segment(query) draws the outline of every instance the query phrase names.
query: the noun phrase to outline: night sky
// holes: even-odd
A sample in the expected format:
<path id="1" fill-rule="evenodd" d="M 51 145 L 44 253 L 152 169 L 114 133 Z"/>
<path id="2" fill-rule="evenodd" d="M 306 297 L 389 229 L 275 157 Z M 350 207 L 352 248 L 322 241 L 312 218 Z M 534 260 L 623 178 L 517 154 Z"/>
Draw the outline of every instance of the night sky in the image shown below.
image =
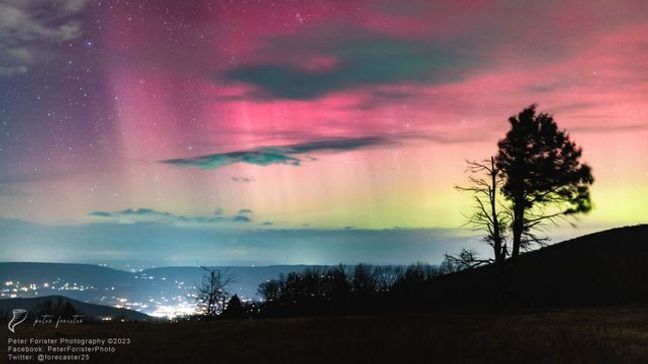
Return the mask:
<path id="1" fill-rule="evenodd" d="M 73 261 L 147 260 L 160 264 L 220 263 L 236 264 L 372 262 L 381 263 L 439 262 L 443 253 L 477 244 L 470 231 L 461 227 L 471 202 L 452 187 L 465 181 L 465 159 L 482 159 L 496 153 L 496 144 L 508 128 L 507 118 L 533 102 L 552 114 L 581 147 L 596 179 L 592 192 L 595 209 L 574 228 L 558 230 L 554 237 L 579 235 L 592 230 L 647 221 L 648 207 L 648 3 L 641 1 L 332 1 L 64 1 L 0 0 L 0 260 Z"/>

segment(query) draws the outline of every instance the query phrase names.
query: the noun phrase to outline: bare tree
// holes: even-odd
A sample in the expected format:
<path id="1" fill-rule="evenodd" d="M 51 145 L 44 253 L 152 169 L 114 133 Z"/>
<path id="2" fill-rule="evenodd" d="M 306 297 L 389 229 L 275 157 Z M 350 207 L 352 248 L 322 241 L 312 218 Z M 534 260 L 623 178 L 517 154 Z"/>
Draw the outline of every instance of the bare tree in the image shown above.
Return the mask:
<path id="1" fill-rule="evenodd" d="M 234 276 L 228 272 L 219 270 L 219 269 L 203 266 L 202 268 L 205 272 L 201 286 L 197 288 L 197 295 L 196 299 L 200 310 L 204 315 L 211 316 L 216 316 L 224 310 L 229 295 L 227 288 L 230 284 L 234 282 Z"/>
<path id="2" fill-rule="evenodd" d="M 373 273 L 373 278 L 376 284 L 376 291 L 380 293 L 390 291 L 395 284 L 403 277 L 403 268 L 399 266 L 390 266 L 375 266 Z"/>
<path id="3" fill-rule="evenodd" d="M 456 186 L 457 190 L 471 193 L 474 204 L 474 210 L 472 214 L 467 216 L 468 220 L 466 224 L 483 233 L 483 239 L 493 250 L 493 259 L 478 259 L 475 251 L 463 249 L 459 256 L 445 256 L 464 268 L 472 268 L 479 265 L 494 262 L 499 265 L 503 263 L 508 253 L 505 236 L 510 218 L 508 209 L 500 203 L 500 189 L 502 182 L 500 175 L 500 169 L 496 166 L 494 156 L 484 162 L 467 161 L 467 170 L 469 182 L 469 186 Z"/>
<path id="4" fill-rule="evenodd" d="M 460 271 L 475 268 L 479 266 L 493 262 L 493 259 L 481 259 L 475 250 L 463 248 L 458 255 L 445 254 L 445 259 L 441 264 L 439 269 L 442 274 L 445 274 Z"/>

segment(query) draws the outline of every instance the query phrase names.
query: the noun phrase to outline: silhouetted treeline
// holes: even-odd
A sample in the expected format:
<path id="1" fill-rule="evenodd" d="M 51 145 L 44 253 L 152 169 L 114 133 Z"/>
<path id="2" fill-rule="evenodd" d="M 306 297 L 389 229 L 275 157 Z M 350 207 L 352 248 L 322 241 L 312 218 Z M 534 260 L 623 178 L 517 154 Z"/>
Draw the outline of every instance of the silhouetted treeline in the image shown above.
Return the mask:
<path id="1" fill-rule="evenodd" d="M 46 315 L 59 316 L 69 318 L 73 316 L 79 314 L 77 310 L 71 302 L 64 300 L 61 296 L 53 299 L 49 299 L 38 304 L 37 303 L 36 307 L 31 311 L 38 316 Z"/>
<path id="2" fill-rule="evenodd" d="M 250 316 L 270 317 L 287 316 L 299 316 L 353 314 L 365 314 L 402 311 L 416 311 L 425 308 L 419 302 L 420 294 L 430 280 L 434 277 L 457 270 L 452 264 L 446 262 L 439 267 L 420 263 L 407 266 L 376 266 L 361 264 L 354 266 L 332 266 L 310 267 L 302 272 L 293 272 L 263 283 L 259 287 L 258 292 L 263 301 L 246 307 Z"/>

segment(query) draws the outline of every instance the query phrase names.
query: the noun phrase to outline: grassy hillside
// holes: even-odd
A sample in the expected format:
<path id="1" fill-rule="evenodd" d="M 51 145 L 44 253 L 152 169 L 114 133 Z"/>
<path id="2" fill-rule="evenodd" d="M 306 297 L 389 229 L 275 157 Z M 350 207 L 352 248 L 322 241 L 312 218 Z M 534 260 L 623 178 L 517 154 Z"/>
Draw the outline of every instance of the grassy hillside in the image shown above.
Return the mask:
<path id="1" fill-rule="evenodd" d="M 614 229 L 584 236 L 540 249 L 520 256 L 516 264 L 507 266 L 507 276 L 504 287 L 504 297 L 508 306 L 524 308 L 577 307 L 628 304 L 648 304 L 648 285 L 645 280 L 648 275 L 648 224 Z M 483 268 L 439 277 L 430 283 L 424 298 L 431 306 L 448 307 L 488 307 L 492 304 L 496 271 L 493 266 Z"/>
<path id="2" fill-rule="evenodd" d="M 648 361 L 648 309 L 607 309 L 507 315 L 450 314 L 446 313 L 351 317 L 196 322 L 186 322 L 174 324 L 109 324 L 66 326 L 56 330 L 25 326 L 20 328 L 18 337 L 54 337 L 131 338 L 131 344 L 117 347 L 117 353 L 92 354 L 90 362 L 123 363 L 404 363 L 427 363 L 439 361 L 446 363 L 644 363 Z M 0 341 L 6 342 L 7 330 L 0 330 Z M 6 344 L 0 347 L 0 357 L 5 357 Z"/>

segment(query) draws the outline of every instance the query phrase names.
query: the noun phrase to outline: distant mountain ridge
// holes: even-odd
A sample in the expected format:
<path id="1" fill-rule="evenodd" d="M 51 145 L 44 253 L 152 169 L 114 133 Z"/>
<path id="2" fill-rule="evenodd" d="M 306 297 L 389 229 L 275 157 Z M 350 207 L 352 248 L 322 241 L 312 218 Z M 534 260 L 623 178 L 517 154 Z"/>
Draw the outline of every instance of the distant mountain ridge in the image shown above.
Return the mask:
<path id="1" fill-rule="evenodd" d="M 178 297 L 183 296 L 188 303 L 194 299 L 186 298 L 195 290 L 193 286 L 201 284 L 205 271 L 199 267 L 163 267 L 147 269 L 135 272 L 129 272 L 92 264 L 64 263 L 6 262 L 0 264 L 0 291 L 5 299 L 14 295 L 18 297 L 31 297 L 45 295 L 62 295 L 82 301 L 112 306 L 120 304 L 120 300 L 126 298 L 130 308 L 151 314 L 160 306 L 179 306 Z M 228 288 L 232 294 L 236 293 L 243 298 L 256 298 L 257 289 L 260 283 L 286 273 L 305 270 L 306 265 L 274 265 L 272 266 L 236 267 L 216 267 L 233 275 L 235 280 Z"/>
<path id="2" fill-rule="evenodd" d="M 0 276 L 3 280 L 7 278 L 19 277 L 24 280 L 39 281 L 47 280 L 52 281 L 59 278 L 79 283 L 92 284 L 111 283 L 115 281 L 132 278 L 133 273 L 99 265 L 76 263 L 22 262 L 0 262 Z"/>
<path id="3" fill-rule="evenodd" d="M 117 308 L 83 302 L 59 295 L 47 296 L 31 298 L 18 298 L 0 299 L 0 317 L 6 319 L 10 316 L 13 309 L 25 309 L 33 316 L 44 314 L 53 314 L 49 312 L 34 312 L 39 310 L 48 303 L 53 303 L 59 307 L 67 303 L 71 304 L 78 314 L 83 315 L 88 320 L 101 320 L 102 318 L 123 319 L 130 321 L 149 321 L 155 319 L 147 315 L 139 312 L 121 308 Z"/>
<path id="4" fill-rule="evenodd" d="M 197 284 L 201 282 L 204 271 L 200 266 L 173 266 L 149 268 L 133 272 L 116 269 L 100 265 L 77 263 L 21 262 L 0 262 L 0 277 L 1 281 L 18 280 L 25 282 L 52 282 L 57 279 L 78 285 L 93 286 L 119 286 L 123 288 L 133 288 L 140 285 L 142 277 L 165 278 L 169 280 L 178 280 Z M 243 296 L 254 296 L 258 285 L 266 279 L 274 278 L 281 274 L 296 271 L 303 271 L 309 265 L 269 265 L 267 266 L 217 266 L 213 267 L 233 274 L 237 283 L 243 286 L 241 290 L 230 286 Z"/>

